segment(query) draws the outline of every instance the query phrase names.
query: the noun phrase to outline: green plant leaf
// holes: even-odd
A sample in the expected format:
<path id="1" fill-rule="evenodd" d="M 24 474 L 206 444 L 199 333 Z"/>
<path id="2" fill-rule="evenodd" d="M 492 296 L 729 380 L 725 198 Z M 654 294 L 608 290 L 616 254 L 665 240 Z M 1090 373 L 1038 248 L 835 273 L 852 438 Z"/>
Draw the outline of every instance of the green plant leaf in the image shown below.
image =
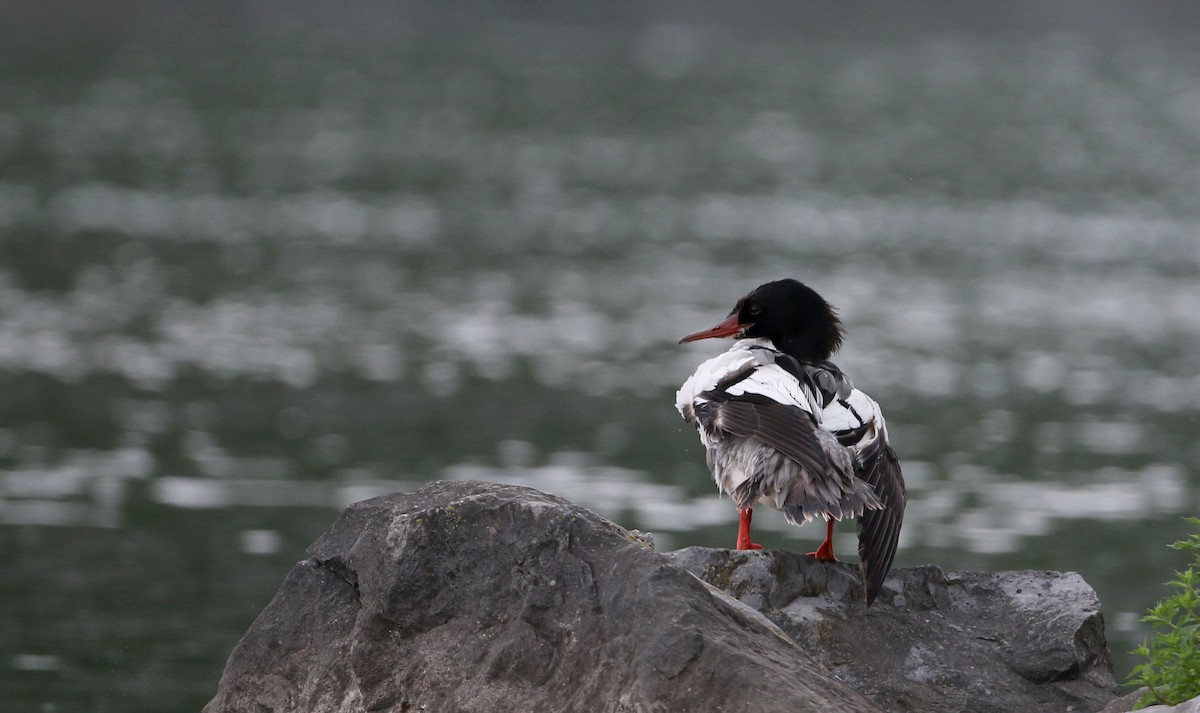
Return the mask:
<path id="1" fill-rule="evenodd" d="M 1174 549 L 1195 552 L 1194 560 L 1188 567 L 1175 573 L 1175 579 L 1165 584 L 1172 593 L 1148 609 L 1142 621 L 1151 625 L 1154 634 L 1131 652 L 1146 660 L 1134 666 L 1127 680 L 1131 684 L 1145 687 L 1147 691 L 1138 702 L 1137 708 L 1159 703 L 1175 705 L 1200 695 L 1200 531 L 1168 546 Z M 1184 518 L 1189 524 L 1200 527 L 1200 518 Z"/>

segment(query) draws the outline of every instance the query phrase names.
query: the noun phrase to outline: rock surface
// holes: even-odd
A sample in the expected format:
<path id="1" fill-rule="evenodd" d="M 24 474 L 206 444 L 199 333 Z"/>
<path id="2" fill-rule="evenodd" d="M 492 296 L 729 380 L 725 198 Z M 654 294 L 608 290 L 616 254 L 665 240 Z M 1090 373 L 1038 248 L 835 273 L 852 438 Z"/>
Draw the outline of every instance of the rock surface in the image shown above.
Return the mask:
<path id="1" fill-rule="evenodd" d="M 1200 696 L 1174 706 L 1160 705 L 1149 706 L 1140 710 L 1149 713 L 1200 713 Z"/>
<path id="2" fill-rule="evenodd" d="M 857 567 L 847 563 L 825 563 L 806 556 L 778 550 L 751 552 L 703 548 L 689 548 L 667 554 L 674 562 L 766 615 L 839 678 L 891 711 L 997 711 L 1098 711 L 1117 696 L 1099 602 L 1092 588 L 1076 573 L 1021 571 L 989 573 L 945 573 L 933 566 L 892 571 L 873 607 L 865 608 Z"/>
<path id="3" fill-rule="evenodd" d="M 865 607 L 857 567 L 780 551 L 743 552 L 699 547 L 658 555 L 630 533 L 585 509 L 532 489 L 476 482 L 440 482 L 408 494 L 378 498 L 350 506 L 311 548 L 235 648 L 207 713 L 373 711 L 756 711 L 1097 711 L 1117 697 L 1097 599 L 1079 575 L 1049 572 L 945 573 L 933 566 L 893 571 L 873 607 Z"/>
<path id="4" fill-rule="evenodd" d="M 1200 696 L 1173 706 L 1169 705 L 1152 705 L 1139 709 L 1137 713 L 1200 713 Z M 1099 713 L 1130 713 L 1145 692 L 1145 687 L 1124 696 L 1109 704 Z"/>
<path id="5" fill-rule="evenodd" d="M 759 613 L 713 590 L 598 515 L 556 497 L 525 488 L 474 482 L 441 482 L 408 494 L 373 499 L 351 506 L 309 550 L 310 559 L 298 563 L 232 653 L 208 713 L 306 711 L 524 711 L 879 711 L 877 705 L 837 680 Z"/>

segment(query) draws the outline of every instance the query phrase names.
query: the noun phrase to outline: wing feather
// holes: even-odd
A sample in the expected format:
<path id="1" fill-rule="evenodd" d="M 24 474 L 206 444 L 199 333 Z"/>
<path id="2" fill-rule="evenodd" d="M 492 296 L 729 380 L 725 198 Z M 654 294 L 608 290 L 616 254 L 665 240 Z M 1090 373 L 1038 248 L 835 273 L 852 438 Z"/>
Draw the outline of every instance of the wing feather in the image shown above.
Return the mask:
<path id="1" fill-rule="evenodd" d="M 888 443 L 884 434 L 880 433 L 876 438 L 866 443 L 860 452 L 860 477 L 869 483 L 873 491 L 883 504 L 882 509 L 865 511 L 858 519 L 859 552 L 868 606 L 881 591 L 886 575 L 890 569 L 895 556 L 906 503 L 905 486 L 897 456 Z"/>
<path id="2" fill-rule="evenodd" d="M 764 399 L 739 398 L 728 400 L 718 405 L 713 423 L 718 429 L 739 437 L 752 437 L 783 454 L 813 474 L 825 474 L 827 467 L 827 460 L 818 438 L 810 415 L 797 407 L 781 404 Z"/>

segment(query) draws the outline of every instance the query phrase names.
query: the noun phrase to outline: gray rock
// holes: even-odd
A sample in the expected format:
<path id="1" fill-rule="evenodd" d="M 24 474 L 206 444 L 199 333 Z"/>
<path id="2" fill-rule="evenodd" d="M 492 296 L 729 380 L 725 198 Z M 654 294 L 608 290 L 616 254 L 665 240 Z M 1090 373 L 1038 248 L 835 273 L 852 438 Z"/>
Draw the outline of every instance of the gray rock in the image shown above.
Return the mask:
<path id="1" fill-rule="evenodd" d="M 1162 705 L 1154 705 L 1139 709 L 1139 713 L 1143 712 L 1148 713 L 1200 713 L 1200 696 L 1194 698 L 1174 706 Z"/>
<path id="2" fill-rule="evenodd" d="M 1098 600 L 1093 590 L 1078 574 L 1053 572 L 945 573 L 933 566 L 893 570 L 874 606 L 866 608 L 857 567 L 847 563 L 826 563 L 807 556 L 776 550 L 750 552 L 692 547 L 668 554 L 676 563 L 748 605 L 762 612 L 837 676 L 890 711 L 952 712 L 1067 711 L 1097 711 L 1118 697 Z"/>
<path id="3" fill-rule="evenodd" d="M 1099 713 L 1128 713 L 1132 711 L 1146 689 L 1144 688 L 1139 688 L 1112 701 L 1099 711 Z"/>
<path id="4" fill-rule="evenodd" d="M 709 587 L 598 515 L 550 495 L 523 488 L 474 482 L 440 482 L 408 494 L 373 499 L 349 507 L 293 570 L 232 653 L 214 698 L 205 713 L 367 711 L 647 711 L 879 711 L 875 704 L 836 679 L 763 616 Z"/>

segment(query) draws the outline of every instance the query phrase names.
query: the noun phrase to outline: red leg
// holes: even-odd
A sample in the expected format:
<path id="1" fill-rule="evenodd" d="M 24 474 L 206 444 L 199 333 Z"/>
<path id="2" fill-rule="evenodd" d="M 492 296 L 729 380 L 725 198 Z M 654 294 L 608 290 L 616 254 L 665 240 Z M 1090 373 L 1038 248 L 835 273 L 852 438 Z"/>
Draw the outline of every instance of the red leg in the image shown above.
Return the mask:
<path id="1" fill-rule="evenodd" d="M 833 542 L 833 535 L 835 520 L 830 517 L 827 521 L 827 535 L 825 540 L 816 551 L 808 553 L 809 556 L 813 556 L 820 560 L 827 561 L 838 561 L 834 555 Z"/>
<path id="2" fill-rule="evenodd" d="M 736 549 L 743 550 L 755 550 L 762 549 L 762 545 L 751 542 L 750 535 L 750 528 L 753 512 L 752 508 L 739 508 L 739 529 L 737 539 Z"/>

